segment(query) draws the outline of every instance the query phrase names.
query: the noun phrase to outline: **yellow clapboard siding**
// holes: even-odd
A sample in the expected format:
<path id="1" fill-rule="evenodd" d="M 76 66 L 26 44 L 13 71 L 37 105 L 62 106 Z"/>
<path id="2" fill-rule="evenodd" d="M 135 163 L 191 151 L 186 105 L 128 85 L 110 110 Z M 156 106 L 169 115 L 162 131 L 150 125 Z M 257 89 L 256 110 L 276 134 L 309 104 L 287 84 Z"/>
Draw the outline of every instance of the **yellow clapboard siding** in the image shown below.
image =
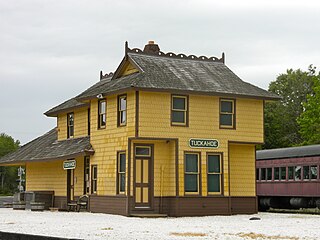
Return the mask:
<path id="1" fill-rule="evenodd" d="M 74 113 L 74 138 L 87 136 L 88 134 L 88 108 L 84 107 L 86 108 L 82 108 L 68 111 Z M 67 139 L 67 113 L 61 113 L 60 115 L 59 113 L 57 120 L 58 136 L 58 140 L 62 140 Z"/>
<path id="2" fill-rule="evenodd" d="M 127 126 L 118 127 L 117 120 L 118 95 L 113 95 L 106 98 L 107 107 L 106 114 L 107 117 L 105 129 L 98 129 L 98 122 L 97 118 L 98 114 L 98 100 L 91 100 L 91 131 L 90 140 L 91 144 L 95 150 L 95 154 L 90 158 L 91 164 L 97 164 L 98 170 L 97 195 L 116 195 L 117 163 L 117 151 L 122 151 L 126 152 L 126 159 L 128 156 L 127 147 L 128 149 L 128 137 L 133 137 L 135 134 L 135 91 L 127 92 Z M 127 176 L 127 169 L 126 171 L 126 178 Z M 126 164 L 129 162 L 126 160 Z"/>
<path id="3" fill-rule="evenodd" d="M 231 144 L 229 149 L 230 155 L 230 188 L 231 196 L 256 196 L 255 181 L 255 148 L 253 145 L 239 144 Z"/>
<path id="4" fill-rule="evenodd" d="M 26 165 L 27 169 L 26 176 L 26 191 L 54 191 L 56 196 L 66 196 L 67 192 L 67 171 L 63 169 L 63 160 L 58 160 L 54 161 L 27 163 Z M 74 170 L 75 196 L 83 195 L 84 168 L 83 170 L 84 162 L 83 157 L 78 157 L 80 158 L 76 158 L 76 169 Z"/>
<path id="5" fill-rule="evenodd" d="M 224 195 L 229 196 L 228 189 L 229 185 L 228 180 L 228 141 L 248 142 L 259 143 L 263 143 L 263 101 L 259 100 L 236 98 L 236 129 L 220 129 L 219 124 L 219 97 L 213 96 L 189 95 L 189 127 L 171 126 L 171 93 L 140 92 L 139 137 L 170 138 L 179 138 L 179 195 L 184 196 L 184 151 L 194 151 L 201 152 L 201 169 L 202 195 L 207 196 L 206 153 L 223 153 L 223 157 L 222 161 L 224 176 L 223 181 Z M 220 146 L 218 149 L 193 149 L 189 147 L 188 142 L 189 138 L 213 138 L 219 140 Z"/>

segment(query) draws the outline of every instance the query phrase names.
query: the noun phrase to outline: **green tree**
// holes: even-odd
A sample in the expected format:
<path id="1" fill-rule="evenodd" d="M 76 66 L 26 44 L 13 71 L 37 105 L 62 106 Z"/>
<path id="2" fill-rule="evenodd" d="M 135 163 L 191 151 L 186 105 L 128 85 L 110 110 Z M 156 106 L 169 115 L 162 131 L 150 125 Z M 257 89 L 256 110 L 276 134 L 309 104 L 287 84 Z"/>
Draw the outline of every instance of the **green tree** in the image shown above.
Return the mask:
<path id="1" fill-rule="evenodd" d="M 14 192 L 17 186 L 16 180 L 17 176 L 17 168 L 15 167 L 10 167 L 0 166 L 0 193 L 10 193 Z M 17 139 L 16 142 L 12 137 L 4 133 L 0 133 L 0 157 L 1 157 L 9 153 L 14 151 L 19 147 L 20 143 Z"/>
<path id="2" fill-rule="evenodd" d="M 279 148 L 300 145 L 303 141 L 302 137 L 301 137 L 297 120 L 300 115 L 303 111 L 303 105 L 307 100 L 307 95 L 313 93 L 312 87 L 314 82 L 313 79 L 315 75 L 315 68 L 310 64 L 308 71 L 288 69 L 285 74 L 280 74 L 275 81 L 271 82 L 269 86 L 269 91 L 275 93 L 283 98 L 276 102 L 266 103 L 265 110 L 265 143 L 263 147 L 265 149 Z"/>
<path id="3" fill-rule="evenodd" d="M 300 116 L 298 119 L 298 123 L 300 127 L 300 133 L 303 139 L 303 143 L 304 145 L 315 144 L 320 144 L 320 71 L 317 76 L 314 76 L 314 78 L 313 93 L 309 94 L 308 93 L 307 100 L 303 105 L 304 107 L 304 111 Z"/>

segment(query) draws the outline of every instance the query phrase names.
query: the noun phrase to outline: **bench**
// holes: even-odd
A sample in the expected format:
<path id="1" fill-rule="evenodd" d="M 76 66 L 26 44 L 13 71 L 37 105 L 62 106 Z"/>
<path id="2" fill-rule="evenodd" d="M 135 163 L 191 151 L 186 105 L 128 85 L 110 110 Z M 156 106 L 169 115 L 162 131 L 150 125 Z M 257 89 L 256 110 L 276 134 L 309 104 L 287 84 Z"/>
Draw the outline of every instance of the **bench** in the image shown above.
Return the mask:
<path id="1" fill-rule="evenodd" d="M 86 209 L 87 211 L 88 206 L 88 202 L 89 196 L 87 195 L 83 195 L 79 197 L 77 201 L 72 201 L 68 203 L 67 202 L 68 210 L 69 211 L 76 211 L 80 212 L 81 209 Z"/>

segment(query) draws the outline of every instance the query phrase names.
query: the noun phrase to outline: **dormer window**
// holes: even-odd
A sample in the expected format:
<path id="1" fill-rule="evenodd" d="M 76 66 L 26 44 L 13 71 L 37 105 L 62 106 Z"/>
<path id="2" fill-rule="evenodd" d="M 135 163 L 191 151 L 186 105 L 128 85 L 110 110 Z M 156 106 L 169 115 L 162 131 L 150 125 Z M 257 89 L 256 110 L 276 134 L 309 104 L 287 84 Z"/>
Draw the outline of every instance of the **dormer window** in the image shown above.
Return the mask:
<path id="1" fill-rule="evenodd" d="M 126 115 L 127 109 L 127 96 L 125 95 L 123 95 L 118 97 L 118 126 L 124 126 L 126 125 L 127 113 Z"/>
<path id="2" fill-rule="evenodd" d="M 106 99 L 102 99 L 104 100 L 99 100 L 98 103 L 98 128 L 101 129 L 106 127 Z"/>
<path id="3" fill-rule="evenodd" d="M 71 138 L 74 137 L 74 113 L 68 113 L 67 116 L 67 138 Z"/>

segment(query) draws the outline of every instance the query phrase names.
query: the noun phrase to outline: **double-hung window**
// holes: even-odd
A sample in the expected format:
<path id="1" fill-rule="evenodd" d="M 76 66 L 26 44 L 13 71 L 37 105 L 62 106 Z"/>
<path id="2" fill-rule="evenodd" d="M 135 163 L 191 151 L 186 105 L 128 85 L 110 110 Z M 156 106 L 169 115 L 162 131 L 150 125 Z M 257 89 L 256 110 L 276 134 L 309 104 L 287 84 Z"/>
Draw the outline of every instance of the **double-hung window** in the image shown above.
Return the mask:
<path id="1" fill-rule="evenodd" d="M 118 126 L 125 126 L 127 121 L 127 96 L 125 95 L 123 95 L 118 97 Z"/>
<path id="2" fill-rule="evenodd" d="M 97 194 L 97 165 L 92 165 L 91 172 L 91 193 L 95 194 L 96 192 Z"/>
<path id="3" fill-rule="evenodd" d="M 220 128 L 226 128 L 235 129 L 235 100 L 231 99 L 220 99 Z"/>
<path id="4" fill-rule="evenodd" d="M 172 125 L 187 126 L 188 124 L 188 98 L 187 96 L 173 95 L 172 96 L 171 116 L 171 123 Z"/>
<path id="5" fill-rule="evenodd" d="M 124 194 L 125 192 L 125 186 L 126 186 L 125 182 L 126 178 L 125 179 L 126 161 L 126 156 L 125 152 L 118 152 L 117 161 L 117 188 L 118 186 L 117 193 L 120 194 Z"/>
<path id="6" fill-rule="evenodd" d="M 185 175 L 184 173 L 185 181 L 185 193 L 190 194 L 197 194 L 200 192 L 199 189 L 199 154 L 197 153 L 186 153 L 185 156 Z"/>
<path id="7" fill-rule="evenodd" d="M 67 138 L 71 138 L 74 137 L 74 113 L 68 113 L 67 116 Z"/>
<path id="8" fill-rule="evenodd" d="M 222 176 L 221 165 L 221 159 L 220 155 L 207 154 L 207 174 L 208 193 L 215 194 L 221 194 L 221 180 Z"/>
<path id="9" fill-rule="evenodd" d="M 98 101 L 98 127 L 99 129 L 107 127 L 106 126 L 106 100 L 104 99 Z"/>

